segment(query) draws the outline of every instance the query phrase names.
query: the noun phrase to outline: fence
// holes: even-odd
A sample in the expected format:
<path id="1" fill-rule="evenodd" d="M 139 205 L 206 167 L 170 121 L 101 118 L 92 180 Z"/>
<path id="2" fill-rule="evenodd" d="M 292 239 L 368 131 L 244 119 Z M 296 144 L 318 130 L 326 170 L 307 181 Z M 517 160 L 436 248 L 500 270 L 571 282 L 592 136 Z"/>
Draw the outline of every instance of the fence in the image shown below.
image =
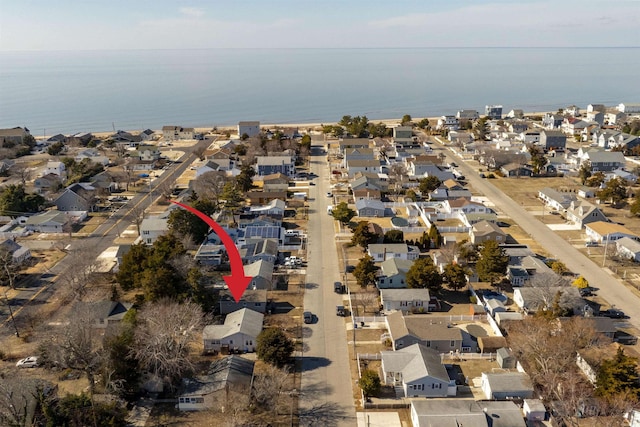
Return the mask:
<path id="1" fill-rule="evenodd" d="M 392 230 L 399 230 L 404 232 L 405 233 L 421 233 L 429 230 L 425 227 L 410 227 L 406 226 L 408 227 L 401 227 L 383 228 L 383 232 L 385 233 Z"/>
<path id="2" fill-rule="evenodd" d="M 363 316 L 357 316 L 355 317 L 354 318 L 354 322 L 358 323 L 363 322 L 367 323 L 380 322 L 386 322 L 386 317 L 382 316 L 373 316 L 369 317 Z"/>
<path id="3" fill-rule="evenodd" d="M 448 353 L 440 353 L 441 362 L 448 359 L 457 360 L 495 360 L 497 353 L 481 353 L 452 352 Z"/>
<path id="4" fill-rule="evenodd" d="M 462 226 L 440 226 L 436 225 L 438 230 L 442 233 L 468 233 L 470 229 L 470 227 Z"/>

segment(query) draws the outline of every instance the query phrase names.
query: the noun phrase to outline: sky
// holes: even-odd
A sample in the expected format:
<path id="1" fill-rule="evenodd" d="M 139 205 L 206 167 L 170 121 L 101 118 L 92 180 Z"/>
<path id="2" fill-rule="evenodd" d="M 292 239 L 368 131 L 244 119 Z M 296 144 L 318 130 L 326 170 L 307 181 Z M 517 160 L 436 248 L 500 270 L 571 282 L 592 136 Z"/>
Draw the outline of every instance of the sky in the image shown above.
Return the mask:
<path id="1" fill-rule="evenodd" d="M 0 0 L 0 51 L 44 50 L 198 49 L 203 48 L 360 48 L 451 47 L 640 47 L 640 0 L 301 0 Z"/>

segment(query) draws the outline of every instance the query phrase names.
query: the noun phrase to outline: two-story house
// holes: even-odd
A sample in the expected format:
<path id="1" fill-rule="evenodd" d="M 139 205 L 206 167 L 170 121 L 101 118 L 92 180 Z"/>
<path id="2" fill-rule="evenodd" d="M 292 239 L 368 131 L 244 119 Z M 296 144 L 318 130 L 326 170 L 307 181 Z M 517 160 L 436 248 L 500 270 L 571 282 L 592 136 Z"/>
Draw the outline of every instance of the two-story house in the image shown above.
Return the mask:
<path id="1" fill-rule="evenodd" d="M 259 156 L 257 158 L 256 171 L 258 176 L 265 176 L 278 173 L 291 177 L 295 176 L 295 162 L 291 156 Z"/>

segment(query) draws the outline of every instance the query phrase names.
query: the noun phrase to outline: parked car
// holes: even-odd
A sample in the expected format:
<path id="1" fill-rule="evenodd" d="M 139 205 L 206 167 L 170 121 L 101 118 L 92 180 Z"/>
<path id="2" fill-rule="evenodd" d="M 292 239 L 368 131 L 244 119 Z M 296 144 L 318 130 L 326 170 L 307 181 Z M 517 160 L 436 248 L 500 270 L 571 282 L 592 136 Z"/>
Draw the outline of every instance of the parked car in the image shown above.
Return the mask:
<path id="1" fill-rule="evenodd" d="M 339 282 L 334 282 L 334 292 L 341 294 L 343 294 L 345 291 L 346 290 L 344 285 L 340 282 L 338 281 Z"/>
<path id="2" fill-rule="evenodd" d="M 329 199 L 330 198 L 334 196 L 333 195 L 331 192 L 327 192 L 326 195 Z"/>
<path id="3" fill-rule="evenodd" d="M 39 365 L 38 360 L 39 360 L 38 356 L 32 356 L 19 360 L 16 364 L 16 366 L 20 368 L 33 368 L 38 366 Z"/>
<path id="4" fill-rule="evenodd" d="M 620 310 L 613 308 L 611 308 L 600 312 L 600 315 L 604 317 L 614 318 L 618 318 L 618 319 L 622 318 L 626 318 L 626 315 Z"/>
<path id="5" fill-rule="evenodd" d="M 596 247 L 598 246 L 598 242 L 596 241 L 588 241 L 585 243 L 585 247 Z"/>
<path id="6" fill-rule="evenodd" d="M 313 319 L 313 316 L 311 312 L 307 311 L 306 310 L 303 314 L 304 323 L 307 324 L 308 324 L 312 323 Z"/>
<path id="7" fill-rule="evenodd" d="M 345 317 L 347 314 L 347 312 L 344 306 L 339 305 L 337 306 L 336 307 L 336 315 L 341 317 Z"/>

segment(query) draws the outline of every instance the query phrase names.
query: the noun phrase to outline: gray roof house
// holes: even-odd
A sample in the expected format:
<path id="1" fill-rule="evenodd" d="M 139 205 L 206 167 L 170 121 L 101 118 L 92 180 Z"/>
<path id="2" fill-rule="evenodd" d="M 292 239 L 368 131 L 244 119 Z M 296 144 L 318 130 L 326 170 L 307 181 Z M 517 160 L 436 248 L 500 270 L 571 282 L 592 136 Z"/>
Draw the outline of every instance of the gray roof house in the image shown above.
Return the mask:
<path id="1" fill-rule="evenodd" d="M 525 313 L 530 313 L 549 308 L 553 305 L 556 295 L 560 293 L 560 298 L 559 303 L 561 307 L 571 309 L 575 315 L 583 313 L 585 302 L 579 292 L 578 288 L 571 286 L 550 286 L 548 287 L 523 287 L 514 289 L 513 298 L 516 305 Z"/>
<path id="2" fill-rule="evenodd" d="M 386 316 L 385 319 L 394 350 L 407 347 L 413 344 L 420 343 L 427 347 L 442 353 L 455 352 L 459 352 L 463 350 L 462 344 L 463 338 L 461 330 L 455 327 L 449 327 L 448 318 L 442 318 L 422 316 L 411 316 L 405 317 L 402 312 L 397 311 Z"/>
<path id="3" fill-rule="evenodd" d="M 586 159 L 590 164 L 593 172 L 599 171 L 608 172 L 617 169 L 624 168 L 626 162 L 623 153 L 618 151 L 590 151 L 586 153 Z"/>
<path id="4" fill-rule="evenodd" d="M 630 259 L 637 262 L 640 262 L 640 242 L 636 240 L 629 237 L 624 237 L 617 240 L 616 243 L 617 254 L 622 257 Z"/>
<path id="5" fill-rule="evenodd" d="M 222 410 L 232 401 L 240 396 L 249 396 L 253 380 L 255 362 L 245 359 L 240 356 L 232 355 L 212 362 L 206 375 L 191 379 L 183 379 L 183 388 L 178 398 L 178 409 L 183 411 L 204 410 Z"/>
<path id="6" fill-rule="evenodd" d="M 406 288 L 406 274 L 413 264 L 413 260 L 404 259 L 392 257 L 392 258 L 387 259 L 380 264 L 379 274 L 377 278 L 377 285 L 378 289 Z"/>
<path id="7" fill-rule="evenodd" d="M 539 144 L 546 150 L 556 149 L 564 149 L 566 146 L 566 135 L 562 131 L 556 130 L 549 130 L 545 129 L 540 132 L 540 140 Z"/>
<path id="8" fill-rule="evenodd" d="M 260 121 L 239 121 L 237 127 L 238 136 L 242 137 L 245 134 L 250 137 L 259 135 L 260 131 Z"/>
<path id="9" fill-rule="evenodd" d="M 430 297 L 429 290 L 425 288 L 407 289 L 380 289 L 381 304 L 384 311 L 400 311 L 406 314 L 407 313 L 412 311 L 423 312 L 428 312 Z"/>
<path id="10" fill-rule="evenodd" d="M 367 249 L 367 253 L 373 258 L 374 262 L 381 262 L 391 258 L 398 258 L 412 261 L 418 258 L 420 254 L 419 250 L 416 246 L 408 245 L 404 243 L 385 243 L 381 244 L 370 244 Z"/>
<path id="11" fill-rule="evenodd" d="M 469 232 L 472 244 L 477 244 L 491 240 L 501 243 L 505 243 L 508 235 L 497 225 L 493 222 L 482 220 L 473 224 Z"/>
<path id="12" fill-rule="evenodd" d="M 527 399 L 533 397 L 533 386 L 530 377 L 525 372 L 511 372 L 489 373 L 483 372 L 481 378 L 481 387 L 485 395 L 486 399 L 497 400 L 505 400 L 513 398 Z"/>
<path id="13" fill-rule="evenodd" d="M 248 352 L 254 352 L 257 344 L 256 339 L 259 334 L 262 330 L 263 324 L 264 314 L 258 312 L 247 308 L 243 308 L 227 315 L 223 325 L 207 325 L 203 331 L 204 352 L 218 352 L 224 350 L 238 350 Z"/>
<path id="14" fill-rule="evenodd" d="M 608 221 L 608 219 L 600 209 L 594 205 L 584 200 L 573 200 L 566 210 L 566 216 L 567 220 L 573 222 L 583 228 L 586 224 L 598 221 Z"/>
<path id="15" fill-rule="evenodd" d="M 60 233 L 64 232 L 65 225 L 69 222 L 68 216 L 63 212 L 55 210 L 51 210 L 45 212 L 39 213 L 28 218 L 25 224 L 25 228 L 30 231 L 45 233 Z"/>
<path id="16" fill-rule="evenodd" d="M 264 176 L 279 173 L 292 177 L 295 175 L 295 162 L 291 156 L 259 156 L 257 159 L 256 170 L 258 176 Z"/>
<path id="17" fill-rule="evenodd" d="M 98 302 L 80 303 L 81 304 L 86 305 L 92 314 L 93 323 L 93 327 L 101 329 L 104 329 L 111 325 L 121 322 L 129 310 L 133 307 L 132 303 L 121 302 L 117 301 L 96 301 Z"/>
<path id="18" fill-rule="evenodd" d="M 20 264 L 31 258 L 31 253 L 29 248 L 25 246 L 22 246 L 13 240 L 11 239 L 7 239 L 3 240 L 0 240 L 0 249 L 3 249 L 11 254 L 13 263 Z"/>
<path id="19" fill-rule="evenodd" d="M 252 277 L 251 281 L 246 289 L 261 290 L 272 290 L 273 282 L 273 276 L 274 264 L 268 261 L 262 260 L 260 259 L 244 266 L 245 275 Z"/>
<path id="20" fill-rule="evenodd" d="M 356 211 L 359 217 L 385 217 L 385 208 L 384 203 L 379 200 L 371 199 L 360 199 L 355 202 Z"/>
<path id="21" fill-rule="evenodd" d="M 445 367 L 441 362 L 440 354 L 436 351 L 418 343 L 396 351 L 381 351 L 381 361 L 384 383 L 402 388 L 404 394 L 398 397 L 444 397 L 456 395 L 456 388 L 455 380 L 450 379 Z"/>
<path id="22" fill-rule="evenodd" d="M 92 211 L 95 204 L 95 188 L 87 183 L 78 183 L 67 187 L 64 191 L 54 202 L 54 203 L 59 211 Z"/>
<path id="23" fill-rule="evenodd" d="M 229 291 L 224 291 L 220 292 L 219 302 L 220 314 L 225 315 L 239 310 L 245 308 L 261 313 L 265 313 L 267 305 L 267 290 L 260 290 L 246 289 L 239 301 L 237 303 Z"/>
<path id="24" fill-rule="evenodd" d="M 575 193 L 569 192 L 560 192 L 548 187 L 546 187 L 538 191 L 538 197 L 544 201 L 546 205 L 555 210 L 559 211 L 563 211 L 568 208 L 573 201 L 577 200 Z"/>
<path id="25" fill-rule="evenodd" d="M 348 161 L 346 166 L 348 170 L 348 176 L 351 178 L 355 176 L 355 174 L 360 172 L 365 173 L 369 172 L 378 173 L 382 173 L 382 166 L 380 160 L 374 159 L 353 159 Z"/>
<path id="26" fill-rule="evenodd" d="M 514 401 L 475 401 L 471 399 L 455 399 L 411 399 L 411 418 L 413 427 L 527 427 L 520 407 Z"/>
<path id="27" fill-rule="evenodd" d="M 158 237 L 167 233 L 168 229 L 168 219 L 159 217 L 149 217 L 143 219 L 140 225 L 140 239 L 147 245 L 152 245 L 156 241 Z"/>
<path id="28" fill-rule="evenodd" d="M 278 240 L 267 238 L 265 239 L 252 239 L 246 242 L 245 245 L 239 248 L 240 255 L 245 263 L 249 264 L 259 260 L 263 260 L 275 264 L 278 258 Z"/>

